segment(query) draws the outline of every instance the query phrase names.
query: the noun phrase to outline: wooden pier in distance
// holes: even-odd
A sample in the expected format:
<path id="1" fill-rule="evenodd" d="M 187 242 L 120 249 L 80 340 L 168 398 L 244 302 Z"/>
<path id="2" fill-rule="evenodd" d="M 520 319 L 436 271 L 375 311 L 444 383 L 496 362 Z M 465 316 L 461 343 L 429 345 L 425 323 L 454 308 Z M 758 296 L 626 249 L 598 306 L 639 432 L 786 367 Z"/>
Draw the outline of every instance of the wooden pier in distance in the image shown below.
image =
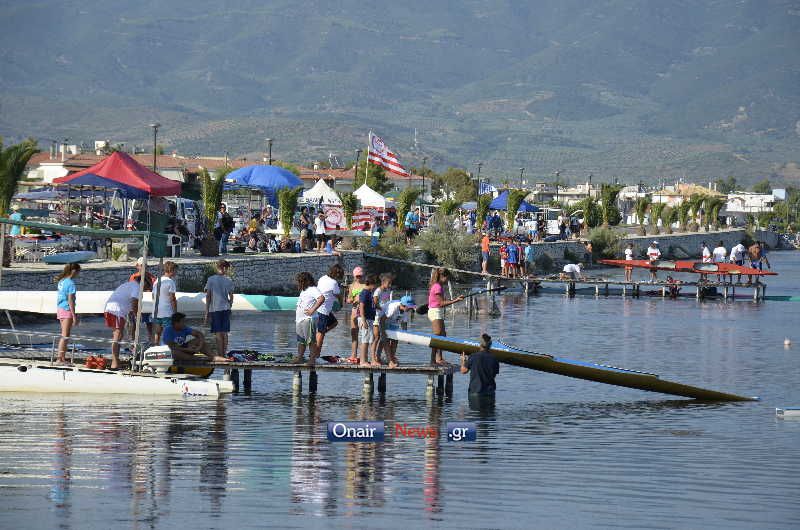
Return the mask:
<path id="1" fill-rule="evenodd" d="M 698 300 L 704 299 L 707 288 L 717 288 L 724 300 L 735 298 L 736 289 L 753 289 L 752 301 L 757 302 L 763 301 L 766 293 L 766 284 L 758 280 L 752 283 L 737 281 L 726 281 L 720 278 L 731 275 L 726 274 L 706 273 L 706 277 L 719 277 L 719 281 L 702 280 L 673 283 L 665 281 L 628 281 L 598 277 L 587 277 L 580 279 L 562 278 L 557 274 L 546 276 L 531 276 L 515 278 L 494 274 L 458 269 L 448 269 L 454 273 L 476 277 L 486 281 L 486 288 L 490 289 L 505 283 L 518 283 L 526 294 L 535 293 L 544 284 L 559 284 L 564 286 L 565 294 L 570 297 L 575 296 L 578 286 L 593 287 L 596 295 L 610 296 L 609 286 L 621 287 L 621 294 L 624 298 L 629 294 L 637 299 L 640 295 L 642 287 L 660 289 L 661 297 L 669 297 L 671 288 L 693 288 L 695 296 Z M 436 268 L 439 266 L 373 254 L 366 254 L 366 257 L 426 268 Z M 471 304 L 471 299 L 467 299 L 464 303 Z M 468 306 L 468 312 L 473 310 Z"/>
<path id="2" fill-rule="evenodd" d="M 426 393 L 451 397 L 453 390 L 453 375 L 456 367 L 452 365 L 439 366 L 420 364 L 407 364 L 392 368 L 385 366 L 361 366 L 354 364 L 329 364 L 319 363 L 315 365 L 255 361 L 248 362 L 211 363 L 201 365 L 224 369 L 224 379 L 232 381 L 235 391 L 243 390 L 247 392 L 251 392 L 253 371 L 276 371 L 293 372 L 292 390 L 296 393 L 302 393 L 302 372 L 308 372 L 308 393 L 316 393 L 318 384 L 318 372 L 354 372 L 363 374 L 363 392 L 372 396 L 375 389 L 374 375 L 378 374 L 377 389 L 379 394 L 385 394 L 387 386 L 387 375 L 427 375 Z M 182 363 L 178 366 L 189 366 L 189 364 Z M 240 386 L 240 370 L 242 377 Z"/>

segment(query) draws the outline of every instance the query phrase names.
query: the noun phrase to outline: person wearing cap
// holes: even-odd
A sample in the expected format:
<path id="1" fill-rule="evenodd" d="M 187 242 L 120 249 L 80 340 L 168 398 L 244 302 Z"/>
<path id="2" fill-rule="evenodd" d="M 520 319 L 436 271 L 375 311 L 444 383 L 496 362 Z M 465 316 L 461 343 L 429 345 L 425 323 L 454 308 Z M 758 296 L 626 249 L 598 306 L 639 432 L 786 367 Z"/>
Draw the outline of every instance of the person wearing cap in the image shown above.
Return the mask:
<path id="1" fill-rule="evenodd" d="M 151 312 L 142 312 L 141 318 L 141 322 L 145 324 L 148 334 L 148 340 L 153 343 L 158 343 L 155 339 Z M 129 277 L 129 281 L 138 283 L 144 268 L 144 257 L 139 257 L 136 262 L 136 271 Z M 156 276 L 149 272 L 145 271 L 145 275 L 144 292 L 152 292 L 156 281 Z M 135 324 L 136 320 L 135 315 L 130 315 L 129 319 L 130 327 L 130 338 L 134 341 L 135 333 Z"/>
<path id="2" fill-rule="evenodd" d="M 492 338 L 486 334 L 482 334 L 480 342 L 481 350 L 472 354 L 467 358 L 466 354 L 462 352 L 460 371 L 463 374 L 470 373 L 470 380 L 468 392 L 470 396 L 475 396 L 490 397 L 494 396 L 496 389 L 496 384 L 495 379 L 499 372 L 499 363 L 490 350 L 492 343 Z"/>
<path id="3" fill-rule="evenodd" d="M 659 245 L 658 241 L 653 241 L 647 250 L 647 254 L 649 262 L 653 263 L 661 258 L 661 252 L 658 245 Z M 651 282 L 655 282 L 657 280 L 656 271 L 655 267 L 650 269 L 651 278 Z"/>
<path id="4" fill-rule="evenodd" d="M 8 218 L 13 221 L 23 221 L 23 216 L 19 212 L 20 207 L 16 203 L 11 207 L 12 213 Z M 9 236 L 13 237 L 22 235 L 22 230 L 21 226 L 17 225 L 12 225 L 9 231 Z"/>
<path id="5" fill-rule="evenodd" d="M 350 362 L 358 362 L 358 341 L 359 329 L 357 320 L 358 316 L 359 295 L 366 286 L 362 282 L 364 274 L 363 268 L 358 266 L 353 269 L 352 273 L 354 280 L 350 285 L 346 299 L 351 305 L 350 319 L 349 319 L 351 339 L 351 351 Z"/>
<path id="6" fill-rule="evenodd" d="M 410 295 L 406 295 L 397 300 L 390 301 L 386 304 L 385 311 L 385 329 L 395 330 L 402 329 L 406 329 L 409 321 L 410 313 L 417 307 L 413 299 Z M 396 356 L 398 341 L 393 339 L 386 338 L 384 348 L 388 358 L 390 368 L 398 367 L 399 363 Z"/>
<path id="7" fill-rule="evenodd" d="M 234 283 L 227 275 L 230 268 L 230 263 L 222 258 L 216 262 L 217 273 L 208 278 L 204 290 L 206 294 L 205 300 L 206 304 L 205 319 L 206 325 L 210 319 L 211 333 L 216 334 L 217 348 L 217 354 L 224 357 L 227 352 L 231 312 L 234 295 Z"/>

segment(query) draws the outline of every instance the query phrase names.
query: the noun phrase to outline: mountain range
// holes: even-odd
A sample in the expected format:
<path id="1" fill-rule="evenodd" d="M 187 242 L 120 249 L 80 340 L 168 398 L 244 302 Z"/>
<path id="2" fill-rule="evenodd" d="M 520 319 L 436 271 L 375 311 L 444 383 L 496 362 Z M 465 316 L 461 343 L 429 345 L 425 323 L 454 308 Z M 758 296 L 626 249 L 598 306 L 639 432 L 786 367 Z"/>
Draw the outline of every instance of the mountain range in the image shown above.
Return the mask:
<path id="1" fill-rule="evenodd" d="M 350 161 L 356 148 L 364 148 L 370 129 L 381 135 L 407 166 L 459 166 L 475 172 L 477 160 L 482 162 L 482 175 L 498 180 L 517 177 L 522 166 L 531 180 L 548 180 L 559 170 L 562 180 L 583 181 L 592 173 L 597 180 L 646 181 L 734 176 L 746 183 L 766 177 L 789 184 L 800 182 L 800 4 L 795 0 L 540 0 L 359 2 L 352 0 L 267 1 L 245 0 L 96 1 L 41 0 L 34 2 L 3 2 L 0 23 L 0 134 L 10 139 L 32 136 L 44 140 L 69 138 L 78 143 L 101 139 L 145 146 L 151 142 L 150 122 L 162 123 L 158 142 L 177 152 L 257 157 L 264 151 L 264 138 L 274 138 L 273 156 L 300 163 L 327 158 L 331 151 Z"/>

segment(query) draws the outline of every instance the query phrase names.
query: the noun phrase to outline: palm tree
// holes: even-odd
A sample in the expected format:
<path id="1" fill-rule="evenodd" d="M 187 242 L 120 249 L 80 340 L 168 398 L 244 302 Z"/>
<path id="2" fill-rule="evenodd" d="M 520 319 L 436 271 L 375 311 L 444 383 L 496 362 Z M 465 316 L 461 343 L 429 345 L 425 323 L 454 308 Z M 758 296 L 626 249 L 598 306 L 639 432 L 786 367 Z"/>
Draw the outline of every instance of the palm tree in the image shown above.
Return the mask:
<path id="1" fill-rule="evenodd" d="M 351 231 L 352 228 L 352 220 L 355 213 L 358 208 L 358 198 L 352 193 L 343 193 L 340 197 L 342 203 L 343 211 L 345 218 L 346 228 Z"/>
<path id="2" fill-rule="evenodd" d="M 218 255 L 219 249 L 213 234 L 213 230 L 216 223 L 217 213 L 222 203 L 222 199 L 225 180 L 225 176 L 233 170 L 233 168 L 225 167 L 217 172 L 217 177 L 213 180 L 210 173 L 205 167 L 201 170 L 199 175 L 201 184 L 201 196 L 207 229 L 204 238 L 201 242 L 200 253 L 204 256 L 214 256 Z"/>
<path id="3" fill-rule="evenodd" d="M 288 237 L 292 227 L 295 212 L 300 194 L 303 189 L 302 185 L 294 188 L 282 188 L 277 191 L 279 208 L 279 216 L 282 226 L 284 237 Z"/>
<path id="4" fill-rule="evenodd" d="M 715 230 L 719 230 L 719 212 L 726 203 L 725 199 L 718 197 L 708 197 L 705 202 L 705 207 L 708 214 L 707 217 L 707 221 L 712 225 Z"/>
<path id="5" fill-rule="evenodd" d="M 489 212 L 489 206 L 493 199 L 492 195 L 487 193 L 488 194 L 483 194 L 478 197 L 476 209 L 476 225 L 481 231 L 484 223 Z"/>
<path id="6" fill-rule="evenodd" d="M 25 168 L 32 156 L 39 151 L 35 140 L 30 138 L 18 144 L 4 148 L 2 138 L 0 138 L 0 215 L 5 216 L 8 212 L 11 201 L 20 180 L 22 179 Z"/>
<path id="7" fill-rule="evenodd" d="M 397 199 L 398 228 L 404 223 L 406 214 L 411 210 L 414 204 L 421 193 L 421 189 L 409 187 L 401 191 Z"/>
<path id="8" fill-rule="evenodd" d="M 645 196 L 637 198 L 634 209 L 636 214 L 639 227 L 639 235 L 646 235 L 646 231 L 644 227 L 644 222 L 645 216 L 649 207 L 651 203 L 651 199 Z"/>
<path id="9" fill-rule="evenodd" d="M 686 231 L 689 219 L 689 213 L 691 209 L 691 205 L 688 200 L 684 200 L 677 208 L 677 213 L 680 229 L 682 231 Z"/>
<path id="10" fill-rule="evenodd" d="M 705 200 L 705 196 L 697 194 L 692 194 L 687 201 L 689 203 L 691 211 L 691 225 L 693 225 L 693 230 L 697 230 L 699 223 L 702 223 L 702 218 L 698 221 L 697 216 L 699 215 Z"/>
<path id="11" fill-rule="evenodd" d="M 616 201 L 619 194 L 623 187 L 622 185 L 602 184 L 601 187 L 601 196 L 600 205 L 602 214 L 603 226 L 608 226 L 611 218 L 611 214 L 616 210 Z"/>
<path id="12" fill-rule="evenodd" d="M 669 234 L 673 234 L 672 224 L 678 220 L 678 209 L 670 207 L 665 204 L 663 209 L 661 211 L 661 218 L 665 229 L 665 233 Z"/>
<path id="13" fill-rule="evenodd" d="M 666 203 L 653 203 L 650 208 L 650 215 L 649 224 L 652 226 L 656 226 L 655 233 L 660 233 L 660 231 L 657 227 L 657 222 L 661 217 L 662 212 L 666 206 Z"/>
<path id="14" fill-rule="evenodd" d="M 507 202 L 506 223 L 509 230 L 514 230 L 514 226 L 517 212 L 522 202 L 529 192 L 522 190 L 513 189 L 509 191 Z"/>

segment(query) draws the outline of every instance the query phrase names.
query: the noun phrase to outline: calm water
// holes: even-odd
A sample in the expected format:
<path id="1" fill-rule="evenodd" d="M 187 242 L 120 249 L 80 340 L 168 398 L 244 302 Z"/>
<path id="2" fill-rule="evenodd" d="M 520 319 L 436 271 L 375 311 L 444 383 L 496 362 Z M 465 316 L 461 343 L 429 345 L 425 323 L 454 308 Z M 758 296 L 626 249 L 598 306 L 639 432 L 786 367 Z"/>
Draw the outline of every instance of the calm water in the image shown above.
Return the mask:
<path id="1" fill-rule="evenodd" d="M 498 299 L 503 317 L 466 323 L 463 317 L 448 322 L 450 335 L 477 336 L 482 330 L 520 347 L 655 372 L 677 381 L 761 397 L 758 403 L 704 404 L 503 366 L 494 411 L 473 411 L 467 403 L 465 377 L 456 377 L 453 401 L 426 400 L 424 376 L 389 377 L 386 403 L 362 399 L 360 375 L 321 373 L 317 398 L 291 396 L 291 373 L 255 373 L 253 394 L 228 396 L 215 402 L 199 400 L 3 395 L 0 404 L 0 528 L 344 528 L 430 526 L 446 528 L 800 528 L 800 421 L 776 420 L 774 406 L 800 406 L 800 302 L 735 303 L 580 297 L 570 300 L 551 294 L 526 300 L 515 294 Z M 330 444 L 324 437 L 324 421 L 346 419 L 383 419 L 390 431 L 395 422 L 443 427 L 448 420 L 477 421 L 478 441 L 460 444 L 436 440 L 391 440 L 378 444 Z M 234 344 L 279 352 L 292 350 L 291 314 L 237 317 Z M 800 294 L 800 253 L 773 253 L 770 257 L 782 276 L 769 280 L 769 294 Z M 401 346 L 401 361 L 424 361 L 429 353 Z M 344 330 L 337 330 L 328 348 L 339 353 L 348 348 Z M 412 327 L 427 330 L 427 319 L 418 319 Z M 783 337 L 793 337 L 795 345 L 785 350 Z"/>

